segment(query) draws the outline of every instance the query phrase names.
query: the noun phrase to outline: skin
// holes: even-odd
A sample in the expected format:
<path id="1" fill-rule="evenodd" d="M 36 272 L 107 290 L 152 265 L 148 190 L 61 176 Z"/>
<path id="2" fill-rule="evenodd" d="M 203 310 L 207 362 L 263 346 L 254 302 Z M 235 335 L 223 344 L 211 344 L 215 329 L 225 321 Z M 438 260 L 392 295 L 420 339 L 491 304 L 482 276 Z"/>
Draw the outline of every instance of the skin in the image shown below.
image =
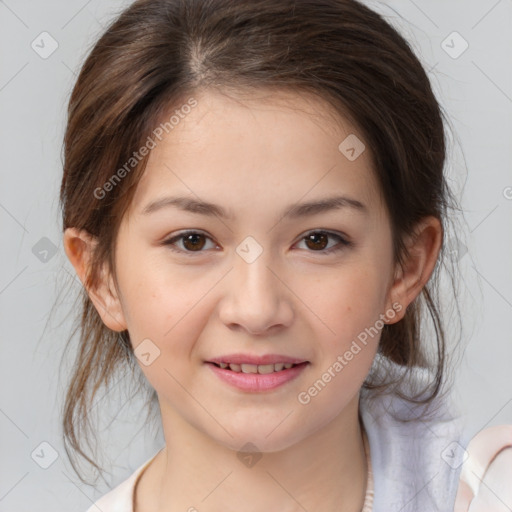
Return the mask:
<path id="1" fill-rule="evenodd" d="M 412 255 L 402 270 L 394 267 L 389 219 L 373 174 L 369 147 L 354 161 L 349 161 L 338 149 L 339 143 L 356 130 L 347 120 L 335 118 L 327 106 L 315 98 L 291 93 L 251 95 L 242 99 L 209 90 L 194 95 L 199 104 L 151 151 L 148 164 L 116 239 L 117 286 L 107 270 L 98 288 L 87 290 L 106 326 L 117 331 L 128 329 L 134 348 L 148 337 L 161 353 L 149 366 L 139 365 L 158 395 L 166 446 L 142 475 L 136 489 L 136 511 L 267 511 L 359 511 L 363 503 L 367 470 L 358 415 L 359 391 L 377 351 L 380 332 L 307 404 L 298 403 L 298 394 L 307 390 L 349 348 L 354 339 L 396 303 L 402 308 L 388 323 L 398 322 L 431 275 L 441 246 L 442 232 L 438 219 L 426 218 L 418 227 L 416 240 L 408 242 Z M 299 377 L 275 390 L 259 393 L 242 392 L 222 382 L 204 362 L 210 358 L 236 352 L 295 356 L 310 362 Z M 346 207 L 293 220 L 281 219 L 281 213 L 287 205 L 337 194 L 349 196 L 365 204 L 366 214 Z M 205 216 L 168 207 L 144 216 L 142 209 L 155 199 L 178 194 L 219 204 L 233 213 L 233 219 Z M 65 251 L 83 282 L 95 241 L 85 232 L 70 228 L 64 234 Z M 188 228 L 206 233 L 202 250 L 193 252 L 183 239 L 175 241 L 176 253 L 161 242 Z M 342 246 L 334 235 L 319 249 L 303 240 L 307 233 L 323 229 L 351 240 L 354 246 Z M 264 252 L 249 264 L 235 250 L 248 235 L 255 239 Z M 236 454 L 249 441 L 263 456 L 254 466 L 246 467 Z M 325 254 L 334 245 L 341 250 Z"/>

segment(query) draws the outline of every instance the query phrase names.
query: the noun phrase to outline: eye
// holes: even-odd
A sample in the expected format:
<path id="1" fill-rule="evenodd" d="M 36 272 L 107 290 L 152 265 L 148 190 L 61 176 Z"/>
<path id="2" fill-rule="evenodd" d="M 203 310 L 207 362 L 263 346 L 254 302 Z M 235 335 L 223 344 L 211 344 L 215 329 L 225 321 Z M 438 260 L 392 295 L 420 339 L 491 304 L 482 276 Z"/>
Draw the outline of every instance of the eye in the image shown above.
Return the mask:
<path id="1" fill-rule="evenodd" d="M 322 230 L 318 230 L 310 232 L 303 236 L 299 243 L 303 241 L 311 252 L 318 252 L 322 254 L 330 254 L 341 250 L 346 247 L 350 247 L 354 244 L 338 234 Z M 184 253 L 191 256 L 195 253 L 203 252 L 208 240 L 213 242 L 212 238 L 199 231 L 190 230 L 182 232 L 167 239 L 162 244 L 169 247 L 172 251 Z M 329 246 L 329 239 L 337 240 L 338 242 Z M 214 242 L 210 248 L 218 247 Z M 180 248 L 177 242 L 182 243 Z"/>
<path id="2" fill-rule="evenodd" d="M 164 241 L 163 245 L 169 246 L 170 249 L 177 252 L 188 253 L 201 252 L 206 245 L 205 240 L 213 240 L 205 234 L 200 232 L 199 231 L 188 231 L 182 232 Z M 176 245 L 176 241 L 182 242 L 182 248 L 178 248 Z M 215 243 L 213 247 L 216 247 Z"/>
<path id="3" fill-rule="evenodd" d="M 330 254 L 341 250 L 346 247 L 350 247 L 354 244 L 340 235 L 327 231 L 319 230 L 317 231 L 312 231 L 306 234 L 300 241 L 300 243 L 304 241 L 308 249 L 313 250 L 309 252 L 319 252 L 323 254 Z M 330 238 L 338 239 L 338 243 L 330 246 L 328 242 Z M 326 251 L 326 247 L 328 247 Z"/>

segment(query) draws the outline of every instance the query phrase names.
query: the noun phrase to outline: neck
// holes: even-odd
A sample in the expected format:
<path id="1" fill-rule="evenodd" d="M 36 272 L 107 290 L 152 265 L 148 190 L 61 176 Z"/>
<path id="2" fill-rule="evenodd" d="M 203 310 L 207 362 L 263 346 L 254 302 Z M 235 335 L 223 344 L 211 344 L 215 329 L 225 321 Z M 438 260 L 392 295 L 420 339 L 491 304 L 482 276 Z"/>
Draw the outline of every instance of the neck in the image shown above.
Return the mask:
<path id="1" fill-rule="evenodd" d="M 256 512 L 272 509 L 287 512 L 302 512 L 306 510 L 321 510 L 327 512 L 361 512 L 367 481 L 367 467 L 361 430 L 358 417 L 358 396 L 342 412 L 329 423 L 306 438 L 281 451 L 269 452 L 246 457 L 224 446 L 182 421 L 173 414 L 162 414 L 166 446 L 155 458 L 140 478 L 136 491 L 136 512 L 151 510 L 162 512 L 188 511 L 195 512 L 249 510 Z"/>

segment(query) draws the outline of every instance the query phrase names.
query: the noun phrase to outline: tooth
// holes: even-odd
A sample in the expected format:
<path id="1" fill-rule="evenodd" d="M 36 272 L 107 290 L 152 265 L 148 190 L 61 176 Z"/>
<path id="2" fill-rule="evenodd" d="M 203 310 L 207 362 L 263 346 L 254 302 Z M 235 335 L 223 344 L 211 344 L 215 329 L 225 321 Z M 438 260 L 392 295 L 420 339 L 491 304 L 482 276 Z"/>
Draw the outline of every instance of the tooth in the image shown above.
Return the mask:
<path id="1" fill-rule="evenodd" d="M 281 371 L 284 367 L 284 364 L 282 363 L 278 363 L 274 365 L 274 369 L 277 373 L 277 371 Z"/>
<path id="2" fill-rule="evenodd" d="M 259 374 L 266 374 L 273 373 L 274 371 L 274 364 L 268 364 L 266 365 L 259 365 L 257 366 L 257 370 Z"/>
<path id="3" fill-rule="evenodd" d="M 224 369 L 228 367 L 228 364 L 222 362 L 218 364 L 220 365 L 219 366 Z"/>
<path id="4" fill-rule="evenodd" d="M 294 365 L 291 363 L 284 363 L 284 368 L 287 369 L 291 368 Z"/>
<path id="5" fill-rule="evenodd" d="M 244 373 L 258 373 L 258 367 L 257 365 L 249 364 L 241 364 L 241 371 Z"/>
<path id="6" fill-rule="evenodd" d="M 229 365 L 230 369 L 236 372 L 240 372 L 241 370 L 241 366 L 238 364 L 230 363 Z"/>

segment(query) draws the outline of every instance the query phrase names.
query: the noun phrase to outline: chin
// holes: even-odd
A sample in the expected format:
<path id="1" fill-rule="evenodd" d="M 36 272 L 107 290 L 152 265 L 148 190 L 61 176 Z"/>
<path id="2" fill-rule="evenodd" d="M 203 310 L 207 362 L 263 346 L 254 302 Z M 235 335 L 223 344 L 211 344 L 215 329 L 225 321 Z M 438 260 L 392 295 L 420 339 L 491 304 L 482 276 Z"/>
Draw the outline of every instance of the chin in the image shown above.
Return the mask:
<path id="1" fill-rule="evenodd" d="M 236 425 L 232 423 L 227 422 L 223 424 L 233 437 L 229 436 L 225 431 L 222 431 L 220 436 L 213 437 L 216 442 L 236 452 L 255 452 L 268 453 L 282 451 L 297 443 L 307 435 L 304 429 L 304 424 L 300 425 L 296 425 L 296 418 L 292 421 L 293 414 L 288 418 L 283 421 L 283 416 L 271 421 L 264 420 L 260 416 L 247 416 L 244 421 L 241 417 Z"/>
<path id="2" fill-rule="evenodd" d="M 245 435 L 237 435 L 232 438 L 217 440 L 222 445 L 238 454 L 247 453 L 252 453 L 256 452 L 261 454 L 279 452 L 287 449 L 295 444 L 294 440 L 277 437 L 271 440 L 263 435 L 248 431 Z"/>

